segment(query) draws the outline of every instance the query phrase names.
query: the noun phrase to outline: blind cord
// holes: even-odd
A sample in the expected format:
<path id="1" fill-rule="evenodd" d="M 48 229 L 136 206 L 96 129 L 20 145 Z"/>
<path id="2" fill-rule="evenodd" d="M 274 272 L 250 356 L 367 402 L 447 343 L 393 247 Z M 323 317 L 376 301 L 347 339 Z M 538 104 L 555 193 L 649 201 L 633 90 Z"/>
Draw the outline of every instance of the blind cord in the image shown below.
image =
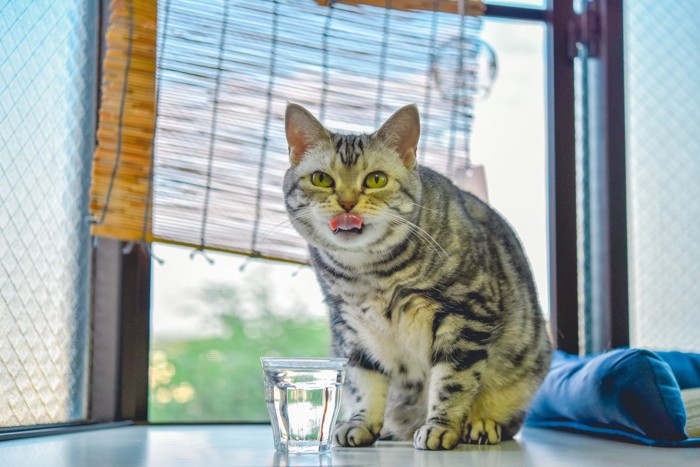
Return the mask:
<path id="1" fill-rule="evenodd" d="M 154 114 L 154 124 L 155 126 L 152 137 L 148 179 L 147 184 L 147 196 L 142 227 L 142 235 L 139 243 L 151 257 L 160 264 L 164 264 L 164 260 L 155 255 L 148 241 L 147 237 L 149 230 L 153 205 L 153 191 L 155 160 L 155 155 L 156 135 L 158 128 L 157 121 L 158 123 L 160 95 L 161 88 L 160 83 L 162 70 L 163 52 L 165 50 L 167 34 L 169 25 L 170 7 L 171 0 L 165 0 L 164 6 L 163 19 L 162 37 L 160 42 L 157 41 L 158 46 L 156 52 L 156 74 L 155 91 Z"/>
<path id="2" fill-rule="evenodd" d="M 225 1 L 224 6 L 217 61 L 217 65 L 213 98 L 213 103 L 209 142 L 204 202 L 200 235 L 200 245 L 189 255 L 193 258 L 195 254 L 199 253 L 212 265 L 214 262 L 213 258 L 209 257 L 204 251 L 206 235 L 206 230 L 209 210 L 213 162 L 216 143 L 216 136 L 218 120 L 219 104 L 221 85 L 221 79 L 223 72 L 223 57 L 228 26 L 229 2 Z"/>
<path id="3" fill-rule="evenodd" d="M 128 0 L 128 41 L 125 66 L 120 101 L 117 129 L 117 136 L 115 158 L 104 203 L 98 219 L 91 219 L 90 223 L 99 225 L 103 224 L 107 213 L 121 159 L 122 149 L 123 120 L 128 86 L 131 63 L 133 46 L 134 24 L 134 13 L 133 0 Z"/>
<path id="4" fill-rule="evenodd" d="M 460 18 L 459 33 L 457 42 L 458 46 L 458 51 L 457 64 L 453 81 L 454 91 L 451 104 L 450 129 L 450 136 L 448 150 L 448 155 L 447 172 L 452 178 L 455 157 L 456 135 L 458 128 L 457 120 L 459 116 L 458 108 L 460 95 L 462 87 L 460 81 L 462 77 L 461 75 L 464 69 L 464 58 L 465 36 L 464 32 L 465 20 L 465 9 L 464 0 L 458 0 L 458 7 Z"/>
<path id="5" fill-rule="evenodd" d="M 421 145 L 419 154 L 417 156 L 419 163 L 422 162 L 423 155 L 425 152 L 429 135 L 429 128 L 432 92 L 432 70 L 435 65 L 436 59 L 436 41 L 438 21 L 438 12 L 440 8 L 441 0 L 433 0 L 433 10 L 431 19 L 431 23 L 429 47 L 430 52 L 428 65 L 426 73 L 424 100 L 424 107 L 423 116 L 425 117 L 421 123 Z"/>
<path id="6" fill-rule="evenodd" d="M 377 95 L 375 103 L 375 118 L 374 127 L 378 128 L 381 123 L 381 117 L 383 105 L 384 86 L 386 74 L 386 67 L 390 28 L 391 10 L 392 0 L 385 0 L 385 12 L 382 33 L 382 41 L 380 55 L 380 65 L 378 81 Z"/>
<path id="7" fill-rule="evenodd" d="M 319 121 L 325 124 L 325 114 L 327 98 L 329 90 L 329 40 L 331 25 L 333 19 L 334 5 L 334 0 L 330 0 L 328 4 L 328 11 L 325 19 L 322 37 L 322 87 L 319 114 Z"/>
<path id="8" fill-rule="evenodd" d="M 279 0 L 274 1 L 271 44 L 270 59 L 270 70 L 268 82 L 267 95 L 266 111 L 264 123 L 263 138 L 258 168 L 254 224 L 251 243 L 251 251 L 254 257 L 261 254 L 257 249 L 257 238 L 259 229 L 262 199 L 262 183 L 269 139 L 272 104 L 273 93 L 275 82 L 275 77 L 276 57 L 278 41 L 279 5 Z"/>

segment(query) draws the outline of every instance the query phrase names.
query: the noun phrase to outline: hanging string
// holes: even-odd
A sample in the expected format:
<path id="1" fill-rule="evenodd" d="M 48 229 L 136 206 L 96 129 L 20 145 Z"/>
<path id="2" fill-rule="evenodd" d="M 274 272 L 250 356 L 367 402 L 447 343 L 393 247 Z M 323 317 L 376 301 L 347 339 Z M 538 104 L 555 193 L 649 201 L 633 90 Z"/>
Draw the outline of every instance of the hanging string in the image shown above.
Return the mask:
<path id="1" fill-rule="evenodd" d="M 462 95 L 458 97 L 462 107 L 461 115 L 462 119 L 462 132 L 464 152 L 464 160 L 459 170 L 465 172 L 467 176 L 471 176 L 473 172 L 472 168 L 470 138 L 473 119 L 474 101 L 487 97 L 496 75 L 497 69 L 495 54 L 488 44 L 470 34 L 468 38 L 464 38 L 462 55 L 467 48 L 469 62 L 465 71 L 466 77 L 461 86 Z M 483 48 L 486 52 L 489 60 L 488 81 L 483 94 L 479 94 L 480 85 L 479 66 L 479 57 Z M 469 21 L 479 26 L 481 25 L 481 19 L 470 17 Z M 477 26 L 471 26 L 472 29 Z"/>
<path id="2" fill-rule="evenodd" d="M 381 123 L 381 117 L 383 104 L 382 104 L 386 71 L 387 57 L 390 28 L 391 9 L 392 0 L 385 0 L 385 11 L 382 34 L 382 40 L 380 56 L 380 63 L 378 88 L 377 93 L 375 113 L 375 120 L 374 125 L 377 129 Z"/>
<path id="3" fill-rule="evenodd" d="M 467 73 L 468 82 L 460 90 L 462 94 L 459 98 L 462 103 L 462 109 L 461 114 L 462 120 L 462 130 L 461 134 L 463 138 L 464 158 L 462 165 L 457 169 L 466 173 L 467 177 L 473 174 L 472 168 L 470 142 L 470 138 L 473 116 L 473 103 L 476 85 L 477 86 L 476 57 L 478 57 L 478 48 L 469 56 L 470 62 L 469 70 Z M 470 47 L 473 42 L 470 37 Z"/>
<path id="4" fill-rule="evenodd" d="M 244 273 L 248 265 L 252 262 L 252 258 L 250 257 L 246 257 L 243 262 L 239 267 L 239 271 Z"/>
<path id="5" fill-rule="evenodd" d="M 267 98 L 263 135 L 257 175 L 257 180 L 255 210 L 254 225 L 252 234 L 251 249 L 253 256 L 259 256 L 260 252 L 257 249 L 257 240 L 259 228 L 261 211 L 263 178 L 265 163 L 270 137 L 270 128 L 273 92 L 275 83 L 276 59 L 278 40 L 279 6 L 279 0 L 274 1 L 270 58 L 270 70 L 268 79 Z"/>
<path id="6" fill-rule="evenodd" d="M 425 156 L 427 143 L 429 135 L 429 129 L 432 89 L 432 82 L 433 66 L 435 66 L 437 54 L 436 49 L 436 41 L 438 21 L 438 12 L 440 9 L 441 0 L 433 0 L 433 10 L 431 19 L 431 23 L 429 48 L 430 52 L 428 65 L 426 75 L 424 102 L 424 109 L 421 128 L 422 137 L 420 150 L 418 156 L 419 164 Z"/>
<path id="7" fill-rule="evenodd" d="M 202 256 L 210 265 L 213 265 L 215 262 L 213 258 L 208 255 L 204 247 L 200 246 L 190 252 L 190 259 L 192 260 L 198 255 Z"/>
<path id="8" fill-rule="evenodd" d="M 168 36 L 168 31 L 170 15 L 170 0 L 165 0 L 164 6 L 162 34 L 157 53 L 156 78 L 155 113 L 155 130 L 152 137 L 150 166 L 147 189 L 147 204 L 143 223 L 142 240 L 145 242 L 150 225 L 153 202 L 152 198 L 153 194 L 155 159 L 156 133 L 158 127 L 160 94 L 162 88 L 160 84 L 161 80 L 163 56 L 166 48 L 166 40 Z"/>
<path id="9" fill-rule="evenodd" d="M 459 66 L 460 74 L 459 85 L 457 89 L 457 101 L 461 108 L 458 117 L 462 119 L 462 124 L 460 134 L 462 138 L 464 150 L 464 163 L 457 170 L 465 171 L 469 174 L 471 170 L 471 165 L 469 149 L 469 142 L 470 122 L 471 118 L 470 111 L 471 104 L 470 91 L 471 84 L 474 83 L 474 72 L 471 67 L 465 68 L 465 63 L 464 51 L 468 47 L 471 52 L 471 37 L 468 42 L 464 32 L 466 21 L 464 0 L 459 0 L 458 6 L 460 17 L 460 47 Z M 470 54 L 470 58 L 474 58 Z"/>
<path id="10" fill-rule="evenodd" d="M 329 0 L 328 5 L 328 11 L 325 19 L 322 37 L 322 88 L 320 101 L 319 120 L 321 123 L 325 123 L 325 114 L 327 99 L 329 84 L 329 40 L 331 24 L 333 19 L 334 5 L 334 0 Z"/>
<path id="11" fill-rule="evenodd" d="M 465 20 L 465 9 L 464 0 L 458 0 L 458 9 L 460 17 L 458 44 L 458 50 L 457 65 L 454 77 L 454 92 L 452 96 L 450 123 L 450 136 L 448 150 L 448 158 L 447 173 L 453 176 L 456 140 L 456 134 L 458 130 L 457 118 L 459 118 L 458 109 L 460 94 L 460 87 L 464 85 L 459 79 L 463 80 L 462 73 L 464 69 L 464 46 L 465 36 L 464 32 Z"/>
<path id="12" fill-rule="evenodd" d="M 466 109 L 462 112 L 463 122 L 463 132 L 464 156 L 464 160 L 463 167 L 460 167 L 460 170 L 465 171 L 468 176 L 471 176 L 473 172 L 472 170 L 471 153 L 470 140 L 469 135 L 471 131 L 471 122 L 473 117 L 471 113 Z"/>
<path id="13" fill-rule="evenodd" d="M 207 171 L 205 191 L 205 195 L 200 236 L 200 246 L 192 252 L 191 257 L 200 252 L 208 262 L 213 263 L 212 259 L 207 257 L 204 251 L 206 231 L 210 198 L 213 161 L 214 157 L 218 119 L 219 100 L 221 85 L 221 79 L 223 72 L 223 57 L 228 24 L 229 2 L 224 0 L 224 7 L 220 37 L 213 100 L 213 104 L 208 153 Z"/>
<path id="14" fill-rule="evenodd" d="M 164 260 L 156 255 L 148 243 L 144 241 L 130 241 L 125 243 L 121 250 L 123 255 L 127 255 L 131 253 L 134 248 L 138 248 L 147 255 L 157 262 L 158 264 L 162 265 L 166 262 Z"/>
<path id="15" fill-rule="evenodd" d="M 108 210 L 111 198 L 116 177 L 120 164 L 122 152 L 123 124 L 124 116 L 129 80 L 133 48 L 134 24 L 134 11 L 133 0 L 129 0 L 127 5 L 128 11 L 128 40 L 121 95 L 120 100 L 117 130 L 115 157 L 105 200 L 102 210 L 97 220 L 91 218 L 90 223 L 99 225 L 103 224 Z"/>

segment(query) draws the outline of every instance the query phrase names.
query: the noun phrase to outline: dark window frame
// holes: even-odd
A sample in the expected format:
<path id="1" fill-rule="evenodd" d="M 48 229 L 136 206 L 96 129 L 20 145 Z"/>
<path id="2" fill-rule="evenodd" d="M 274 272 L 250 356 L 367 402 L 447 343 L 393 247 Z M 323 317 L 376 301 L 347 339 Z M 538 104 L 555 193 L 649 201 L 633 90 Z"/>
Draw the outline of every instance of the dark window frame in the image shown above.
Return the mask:
<path id="1" fill-rule="evenodd" d="M 88 430 L 117 426 L 148 423 L 148 372 L 150 316 L 151 259 L 149 253 L 138 246 L 128 249 L 125 242 L 98 237 L 93 252 L 93 294 L 89 415 L 85 422 L 0 429 L 0 440 Z M 571 55 L 571 25 L 577 20 L 572 1 L 549 0 L 547 9 L 487 5 L 486 17 L 543 22 L 547 27 L 547 85 L 548 127 L 550 295 L 552 336 L 557 347 L 571 353 L 579 353 L 576 201 L 574 87 L 573 59 Z M 622 28 L 622 0 L 601 0 L 601 60 L 604 68 L 603 89 L 607 105 L 602 116 L 608 131 L 604 136 L 607 150 L 604 155 L 608 169 L 607 189 L 609 230 L 605 239 L 610 248 L 607 280 L 611 291 L 610 308 L 605 311 L 609 319 L 612 346 L 629 344 L 627 289 L 627 270 L 624 107 Z M 100 59 L 104 53 L 105 20 L 110 6 L 108 0 L 100 0 L 99 39 Z"/>

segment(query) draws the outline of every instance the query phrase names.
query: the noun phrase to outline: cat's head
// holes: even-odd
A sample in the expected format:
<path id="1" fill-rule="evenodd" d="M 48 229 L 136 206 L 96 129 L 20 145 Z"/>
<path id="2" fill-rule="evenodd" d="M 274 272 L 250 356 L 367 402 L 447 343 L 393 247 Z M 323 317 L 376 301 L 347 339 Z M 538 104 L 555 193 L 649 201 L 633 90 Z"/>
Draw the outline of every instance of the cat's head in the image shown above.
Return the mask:
<path id="1" fill-rule="evenodd" d="M 406 237 L 412 228 L 407 221 L 414 220 L 421 197 L 421 186 L 416 164 L 416 150 L 420 133 L 419 115 L 415 105 L 405 106 L 392 115 L 377 131 L 371 134 L 339 134 L 328 130 L 305 109 L 297 104 L 289 104 L 286 110 L 285 127 L 291 165 L 285 176 L 284 188 L 287 211 L 294 226 L 307 241 L 314 246 L 323 248 L 356 250 L 366 247 L 379 247 L 397 242 Z"/>

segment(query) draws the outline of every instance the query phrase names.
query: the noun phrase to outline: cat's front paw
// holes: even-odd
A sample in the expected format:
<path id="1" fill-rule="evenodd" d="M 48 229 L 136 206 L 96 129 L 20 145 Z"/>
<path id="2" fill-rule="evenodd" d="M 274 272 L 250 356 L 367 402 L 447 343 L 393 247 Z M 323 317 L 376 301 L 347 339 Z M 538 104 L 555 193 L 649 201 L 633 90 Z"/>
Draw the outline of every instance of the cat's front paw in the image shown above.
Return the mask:
<path id="1" fill-rule="evenodd" d="M 464 439 L 466 443 L 482 445 L 492 445 L 499 444 L 501 441 L 502 429 L 500 424 L 490 419 L 478 419 L 469 421 L 465 428 Z"/>
<path id="2" fill-rule="evenodd" d="M 415 448 L 425 450 L 447 450 L 452 449 L 459 443 L 459 436 L 454 430 L 447 426 L 434 424 L 425 424 L 414 433 L 414 444 Z"/>
<path id="3" fill-rule="evenodd" d="M 363 447 L 370 446 L 378 439 L 379 435 L 380 429 L 357 422 L 344 422 L 335 427 L 334 441 L 336 445 L 344 447 Z"/>

